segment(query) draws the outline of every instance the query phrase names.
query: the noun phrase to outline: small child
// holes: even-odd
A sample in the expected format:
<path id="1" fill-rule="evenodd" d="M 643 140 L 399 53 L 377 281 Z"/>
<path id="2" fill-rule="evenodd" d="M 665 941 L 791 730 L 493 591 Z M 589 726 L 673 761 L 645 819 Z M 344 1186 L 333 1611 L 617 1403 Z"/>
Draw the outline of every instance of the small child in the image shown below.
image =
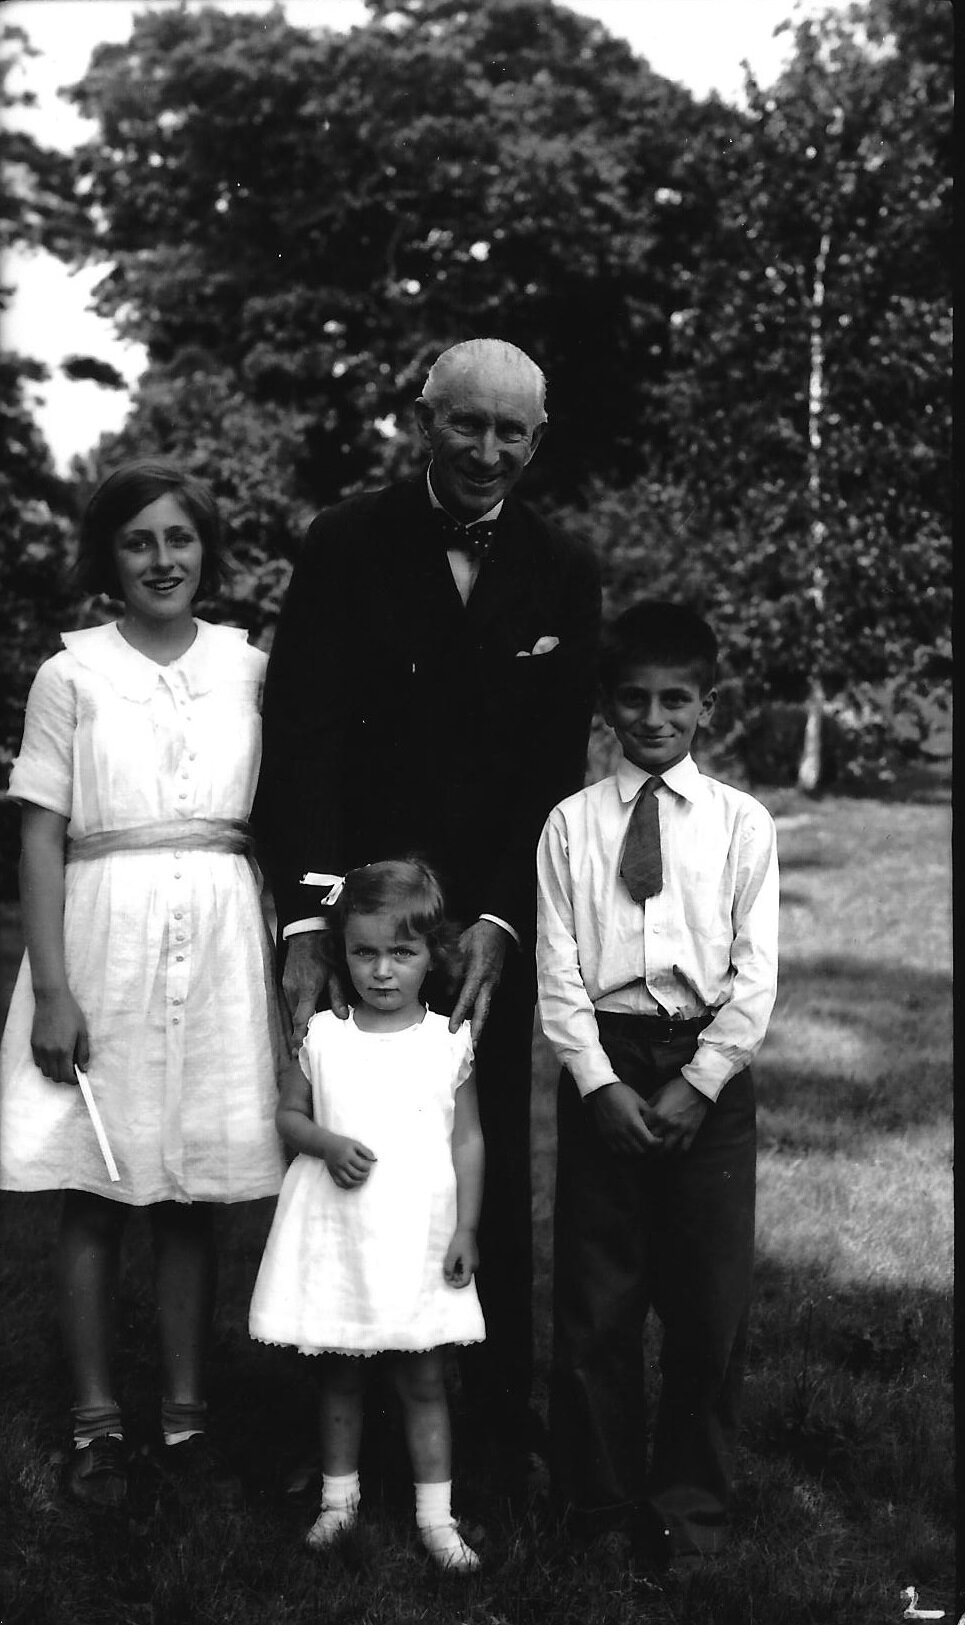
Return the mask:
<path id="1" fill-rule="evenodd" d="M 284 1076 L 276 1124 L 287 1146 L 298 1153 L 285 1179 L 250 1307 L 251 1336 L 320 1357 L 323 1500 L 306 1542 L 313 1550 L 329 1547 L 356 1522 L 359 1499 L 358 1465 L 365 1382 L 362 1356 L 386 1354 L 401 1402 L 406 1440 L 414 1472 L 417 1523 L 425 1549 L 444 1569 L 474 1570 L 479 1559 L 461 1538 L 451 1514 L 451 1431 L 445 1388 L 443 1345 L 479 1343 L 486 1333 L 473 1279 L 484 1160 L 468 1022 L 451 1034 L 446 1019 L 427 1010 L 420 997 L 431 968 L 450 969 L 454 937 L 436 875 L 419 861 L 382 861 L 349 872 L 333 909 L 332 935 L 345 986 L 354 988 L 354 1008 L 346 1021 L 327 1010 L 312 1017 L 299 1057 Z"/>
<path id="2" fill-rule="evenodd" d="M 539 1006 L 544 1031 L 563 1066 L 559 1096 L 554 1282 L 554 1343 L 550 1420 L 556 1487 L 587 1533 L 623 1526 L 648 1560 L 691 1568 L 726 1542 L 734 1438 L 750 1295 L 754 1237 L 755 1105 L 749 1063 L 764 1037 L 776 993 L 778 879 L 774 822 L 755 798 L 701 774 L 689 753 L 697 728 L 711 719 L 716 699 L 716 639 L 707 623 L 682 605 L 642 601 L 618 618 L 605 641 L 601 670 L 605 712 L 624 754 L 614 774 L 563 801 L 549 815 L 539 846 Z M 661 1390 L 648 1475 L 643 1331 L 651 1306 L 662 1322 Z"/>

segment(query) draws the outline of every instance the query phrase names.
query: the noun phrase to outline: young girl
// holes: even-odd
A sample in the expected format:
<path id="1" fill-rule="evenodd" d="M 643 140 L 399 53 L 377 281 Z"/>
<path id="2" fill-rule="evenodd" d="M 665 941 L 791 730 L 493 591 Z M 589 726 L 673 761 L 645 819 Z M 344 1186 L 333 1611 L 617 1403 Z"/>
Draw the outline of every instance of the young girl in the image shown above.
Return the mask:
<path id="1" fill-rule="evenodd" d="M 119 621 L 63 635 L 64 650 L 42 665 L 28 698 L 23 743 L 9 791 L 22 805 L 21 888 L 26 951 L 0 1052 L 0 1185 L 10 1190 L 64 1190 L 58 1259 L 61 1319 L 74 1389 L 71 1493 L 85 1503 L 117 1505 L 127 1493 L 126 1451 L 112 1367 L 113 1318 L 123 1220 L 130 1206 L 149 1207 L 154 1240 L 163 1383 L 161 1411 L 165 1463 L 172 1468 L 208 1466 L 202 1363 L 215 1283 L 212 1204 L 268 1196 L 279 1189 L 285 1166 L 273 1121 L 284 1048 L 272 977 L 271 954 L 247 824 L 260 756 L 260 698 L 267 657 L 247 644 L 245 632 L 194 620 L 191 601 L 217 584 L 223 571 L 218 511 L 206 486 L 163 461 L 139 460 L 119 468 L 94 492 L 81 527 L 78 568 L 83 587 L 122 600 Z M 74 1069 L 86 1070 L 120 1177 L 111 1181 Z"/>
<path id="2" fill-rule="evenodd" d="M 417 1523 L 427 1552 L 443 1567 L 465 1570 L 478 1566 L 478 1556 L 462 1541 L 450 1512 L 451 1444 L 442 1344 L 482 1342 L 485 1329 L 472 1277 L 477 1263 L 476 1233 L 482 1192 L 483 1156 L 468 1022 L 452 1035 L 444 1018 L 427 1010 L 420 997 L 429 969 L 446 966 L 450 934 L 438 881 L 426 865 L 409 860 L 377 863 L 349 872 L 333 911 L 333 942 L 354 1007 L 347 1021 L 328 1011 L 313 1016 L 299 1057 L 285 1074 L 277 1120 L 282 1139 L 298 1154 L 286 1177 L 252 1299 L 249 1328 L 255 1338 L 320 1356 L 323 1505 L 306 1541 L 314 1549 L 326 1548 L 355 1523 L 359 1499 L 358 1466 L 365 1378 L 362 1355 L 389 1356 L 414 1473 Z"/>

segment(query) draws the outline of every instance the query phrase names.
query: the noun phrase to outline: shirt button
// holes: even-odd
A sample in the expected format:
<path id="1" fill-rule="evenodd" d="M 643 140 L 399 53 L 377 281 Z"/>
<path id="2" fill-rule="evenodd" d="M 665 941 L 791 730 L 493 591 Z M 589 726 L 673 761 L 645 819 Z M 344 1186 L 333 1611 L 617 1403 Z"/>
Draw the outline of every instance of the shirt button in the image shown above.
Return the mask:
<path id="1" fill-rule="evenodd" d="M 179 921 L 184 917 L 181 911 L 175 911 L 174 918 Z"/>
<path id="2" fill-rule="evenodd" d="M 172 1021 L 172 1025 L 179 1025 L 179 1017 L 175 1016 Z"/>
<path id="3" fill-rule="evenodd" d="M 177 997 L 172 1000 L 174 1006 L 179 1006 L 184 1003 L 182 998 Z"/>
<path id="4" fill-rule="evenodd" d="M 182 801 L 187 799 L 187 795 L 186 792 L 180 792 L 178 798 L 178 799 Z"/>
<path id="5" fill-rule="evenodd" d="M 181 872 L 177 871 L 174 874 L 174 878 L 179 880 L 181 877 Z"/>
<path id="6" fill-rule="evenodd" d="M 173 854 L 174 859 L 177 860 L 181 858 L 182 854 L 181 850 L 175 850 Z"/>
<path id="7" fill-rule="evenodd" d="M 183 962 L 184 958 L 184 954 L 177 954 L 176 957 L 176 962 L 179 963 Z"/>
<path id="8" fill-rule="evenodd" d="M 175 940 L 179 943 L 183 943 L 185 939 L 183 934 L 178 934 Z"/>

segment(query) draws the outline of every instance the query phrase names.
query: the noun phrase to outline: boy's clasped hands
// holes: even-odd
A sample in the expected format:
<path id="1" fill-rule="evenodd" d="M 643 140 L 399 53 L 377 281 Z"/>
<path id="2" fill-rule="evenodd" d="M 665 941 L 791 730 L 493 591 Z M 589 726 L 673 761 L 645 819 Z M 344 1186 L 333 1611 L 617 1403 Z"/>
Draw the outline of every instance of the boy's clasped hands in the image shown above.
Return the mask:
<path id="1" fill-rule="evenodd" d="M 672 1078 L 646 1100 L 628 1085 L 618 1081 L 596 1090 L 587 1097 L 601 1137 L 609 1151 L 624 1155 L 665 1155 L 687 1152 L 706 1115 L 710 1101 L 681 1076 Z"/>

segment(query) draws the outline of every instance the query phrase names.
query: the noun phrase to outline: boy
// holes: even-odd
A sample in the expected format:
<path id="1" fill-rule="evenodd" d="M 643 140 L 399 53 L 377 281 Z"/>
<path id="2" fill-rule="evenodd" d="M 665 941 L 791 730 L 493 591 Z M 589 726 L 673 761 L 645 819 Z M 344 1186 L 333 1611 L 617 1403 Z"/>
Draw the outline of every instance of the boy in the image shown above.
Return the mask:
<path id="1" fill-rule="evenodd" d="M 623 1527 L 642 1544 L 646 1558 L 691 1569 L 726 1541 L 732 1449 L 750 1295 L 754 1235 L 755 1109 L 749 1062 L 763 1040 L 776 993 L 778 880 L 774 823 L 757 800 L 700 773 L 689 752 L 698 726 L 709 722 L 716 700 L 716 638 L 706 622 L 682 605 L 641 601 L 618 618 L 606 638 L 601 666 L 604 712 L 624 752 L 615 774 L 566 799 L 551 812 L 539 845 L 539 1005 L 543 1029 L 561 1062 L 554 1262 L 554 1347 L 550 1423 L 556 1486 L 587 1532 Z M 662 1321 L 661 1391 L 648 1475 L 642 1333 L 651 1306 Z"/>

